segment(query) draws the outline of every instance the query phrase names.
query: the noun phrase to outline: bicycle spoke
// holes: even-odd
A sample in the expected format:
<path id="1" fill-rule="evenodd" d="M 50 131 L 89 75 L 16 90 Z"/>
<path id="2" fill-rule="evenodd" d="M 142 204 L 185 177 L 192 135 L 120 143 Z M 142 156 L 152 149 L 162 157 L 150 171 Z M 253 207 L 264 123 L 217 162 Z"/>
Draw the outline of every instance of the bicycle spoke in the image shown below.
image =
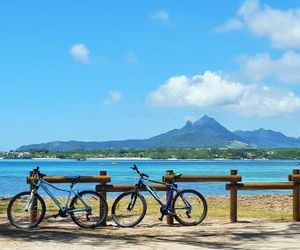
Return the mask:
<path id="1" fill-rule="evenodd" d="M 123 193 L 116 199 L 113 205 L 112 210 L 112 217 L 116 224 L 122 227 L 129 227 L 137 225 L 143 218 L 145 216 L 146 210 L 146 203 L 143 197 L 138 194 L 132 193 Z"/>
<path id="2" fill-rule="evenodd" d="M 207 213 L 207 205 L 205 200 L 203 196 L 199 193 L 193 190 L 184 190 L 178 194 L 175 198 L 172 205 L 173 209 L 175 213 L 175 219 L 180 223 L 184 225 L 195 225 L 200 223 L 205 217 Z"/>
<path id="3" fill-rule="evenodd" d="M 71 202 L 70 207 L 70 212 L 72 220 L 77 224 L 82 227 L 89 228 L 95 227 L 101 224 L 105 219 L 107 215 L 107 204 L 103 197 L 99 194 L 93 191 L 83 191 L 77 195 L 79 196 L 75 196 Z"/>
<path id="4" fill-rule="evenodd" d="M 13 225 L 20 228 L 29 228 L 35 226 L 40 223 L 40 222 L 43 218 L 45 213 L 45 207 L 44 203 L 40 197 L 36 195 L 35 194 L 32 198 L 33 200 L 29 199 L 31 198 L 30 192 L 25 192 L 17 195 L 12 199 L 8 206 L 8 218 Z"/>

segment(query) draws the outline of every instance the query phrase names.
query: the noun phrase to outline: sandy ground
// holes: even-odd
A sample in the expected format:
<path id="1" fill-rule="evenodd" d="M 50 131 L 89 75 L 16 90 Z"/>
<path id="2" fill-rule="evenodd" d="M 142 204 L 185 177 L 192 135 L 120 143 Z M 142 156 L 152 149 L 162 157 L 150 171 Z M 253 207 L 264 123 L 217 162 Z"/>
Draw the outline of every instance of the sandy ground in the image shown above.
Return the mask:
<path id="1" fill-rule="evenodd" d="M 133 249 L 296 249 L 300 241 L 300 223 L 288 222 L 270 222 L 259 220 L 244 221 L 232 224 L 225 221 L 209 221 L 193 227 L 185 227 L 177 225 L 169 226 L 164 223 L 148 218 L 135 228 L 119 228 L 113 225 L 109 221 L 108 226 L 99 228 L 92 230 L 81 229 L 70 221 L 50 220 L 42 222 L 38 228 L 26 230 L 13 228 L 5 218 L 0 218 L 0 249 L 28 249 L 32 250 L 39 249 L 44 249 L 48 250 L 55 249 Z"/>

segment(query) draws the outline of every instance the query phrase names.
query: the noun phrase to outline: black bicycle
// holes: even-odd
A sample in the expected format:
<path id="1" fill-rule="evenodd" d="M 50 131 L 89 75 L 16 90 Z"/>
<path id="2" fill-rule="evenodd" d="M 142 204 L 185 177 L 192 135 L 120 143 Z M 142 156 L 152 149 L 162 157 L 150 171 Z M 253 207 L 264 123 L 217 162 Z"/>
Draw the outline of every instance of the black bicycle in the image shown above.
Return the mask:
<path id="1" fill-rule="evenodd" d="M 53 201 L 55 203 L 59 210 L 57 214 L 50 216 L 53 217 L 66 217 L 70 216 L 74 223 L 83 228 L 94 228 L 100 225 L 106 219 L 108 211 L 107 203 L 101 194 L 91 190 L 86 190 L 78 192 L 73 189 L 73 187 L 81 177 L 79 176 L 64 177 L 71 181 L 70 189 L 68 190 L 58 188 L 43 179 L 46 175 L 41 173 L 38 166 L 37 168 L 33 170 L 31 176 L 37 182 L 33 183 L 34 188 L 30 191 L 26 192 L 22 192 L 13 197 L 8 205 L 7 212 L 8 218 L 12 225 L 18 228 L 27 228 L 36 227 L 44 218 L 46 211 L 46 207 L 44 199 L 37 193 L 39 188 L 43 189 L 46 193 Z M 51 192 L 48 188 L 48 186 L 57 190 L 64 191 L 68 193 L 67 199 L 65 204 L 62 204 Z M 70 199 L 72 193 L 74 197 Z"/>
<path id="2" fill-rule="evenodd" d="M 112 206 L 112 218 L 116 224 L 122 227 L 132 227 L 141 222 L 145 215 L 147 210 L 147 204 L 144 197 L 140 192 L 144 187 L 150 194 L 161 206 L 160 210 L 161 214 L 160 220 L 162 220 L 164 216 L 168 214 L 173 215 L 176 220 L 181 224 L 187 226 L 192 226 L 201 223 L 205 218 L 207 214 L 207 203 L 204 197 L 197 191 L 191 189 L 179 190 L 174 182 L 162 182 L 151 180 L 147 174 L 141 173 L 136 165 L 131 168 L 136 171 L 139 176 L 139 180 L 134 189 L 131 191 L 123 193 L 117 197 Z M 148 186 L 146 182 L 156 183 L 165 185 L 170 190 L 165 205 L 153 190 Z M 181 177 L 181 174 L 175 174 L 175 178 Z"/>

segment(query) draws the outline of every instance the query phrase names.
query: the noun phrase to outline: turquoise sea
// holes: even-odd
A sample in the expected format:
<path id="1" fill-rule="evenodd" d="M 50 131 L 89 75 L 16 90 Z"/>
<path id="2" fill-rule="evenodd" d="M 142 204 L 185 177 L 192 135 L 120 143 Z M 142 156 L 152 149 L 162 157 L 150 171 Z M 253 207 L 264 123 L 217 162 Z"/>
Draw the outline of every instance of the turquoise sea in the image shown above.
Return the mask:
<path id="1" fill-rule="evenodd" d="M 98 175 L 100 170 L 106 170 L 112 178 L 112 183 L 134 183 L 137 179 L 135 173 L 130 168 L 134 162 L 139 166 L 140 170 L 148 174 L 151 178 L 159 180 L 166 170 L 173 170 L 184 174 L 223 175 L 228 175 L 231 169 L 237 169 L 239 174 L 243 176 L 243 182 L 287 181 L 288 176 L 294 168 L 300 168 L 298 161 L 248 160 L 250 161 L 220 160 L 89 160 L 85 161 L 65 160 L 0 160 L 0 196 L 10 196 L 29 188 L 26 182 L 26 177 L 32 168 L 39 166 L 42 172 L 48 175 L 64 175 L 68 176 L 77 175 Z M 225 189 L 225 183 L 181 183 L 180 187 L 197 189 L 206 195 L 225 195 L 229 193 Z M 267 191 L 243 191 L 244 194 L 281 193 L 287 193 L 291 191 Z M 78 184 L 77 189 L 94 189 L 96 184 Z M 58 184 L 62 187 L 67 187 L 66 184 Z"/>

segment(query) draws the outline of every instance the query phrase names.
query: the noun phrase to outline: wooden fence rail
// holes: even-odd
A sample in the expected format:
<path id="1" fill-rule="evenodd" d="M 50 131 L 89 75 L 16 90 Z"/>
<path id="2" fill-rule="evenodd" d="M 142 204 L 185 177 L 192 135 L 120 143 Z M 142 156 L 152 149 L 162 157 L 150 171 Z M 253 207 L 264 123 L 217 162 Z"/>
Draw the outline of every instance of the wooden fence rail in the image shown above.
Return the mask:
<path id="1" fill-rule="evenodd" d="M 240 182 L 242 179 L 243 178 L 239 175 L 227 175 L 229 176 L 223 175 L 182 175 L 182 176 L 178 178 L 174 178 L 174 175 L 168 174 L 164 176 L 163 176 L 162 180 L 165 181 L 185 182 Z"/>
<path id="2" fill-rule="evenodd" d="M 104 176 L 98 175 L 100 176 L 80 176 L 80 178 L 75 182 L 80 183 L 95 183 L 110 182 L 111 179 L 110 176 Z M 47 176 L 43 177 L 44 180 L 51 183 L 71 183 L 72 181 L 70 177 L 64 176 Z M 29 177 L 27 177 L 27 183 L 29 184 L 38 180 L 37 178 Z"/>
<path id="3" fill-rule="evenodd" d="M 233 190 L 231 189 L 238 190 L 281 190 L 292 189 L 298 186 L 291 182 L 258 182 L 256 183 L 242 183 L 230 184 L 226 184 L 226 190 Z"/>
<path id="4" fill-rule="evenodd" d="M 229 175 L 183 175 L 179 178 L 174 176 L 173 170 L 168 170 L 162 178 L 163 181 L 188 182 L 227 182 L 225 187 L 229 192 L 230 216 L 230 222 L 237 222 L 238 218 L 238 191 L 249 190 L 293 190 L 293 221 L 300 221 L 300 204 L 299 200 L 300 180 L 300 172 L 298 169 L 294 169 L 291 175 L 288 176 L 288 182 L 268 182 L 246 183 L 241 183 L 243 177 L 238 174 L 237 170 L 231 170 Z M 107 199 L 107 192 L 123 192 L 132 190 L 135 185 L 123 184 L 110 184 L 111 177 L 107 175 L 107 171 L 100 171 L 99 176 L 81 176 L 77 182 L 84 183 L 98 183 L 96 186 L 96 191 L 99 192 Z M 59 176 L 47 176 L 43 178 L 50 183 L 68 183 L 72 182 L 69 177 Z M 166 191 L 166 198 L 169 190 L 167 186 L 160 184 L 150 185 L 150 187 L 156 191 Z M 172 215 L 167 215 L 167 224 L 173 224 L 173 219 Z M 27 183 L 32 184 L 32 182 L 37 180 L 31 177 L 27 177 Z M 146 192 L 146 189 L 142 190 Z"/>
<path id="5" fill-rule="evenodd" d="M 130 191 L 134 189 L 135 185 L 125 184 L 111 184 L 107 185 L 99 184 L 101 185 L 96 185 L 96 191 L 101 193 L 108 192 L 123 192 Z M 154 184 L 156 185 L 149 185 L 150 188 L 156 191 L 168 191 L 169 189 L 167 186 L 159 184 Z M 147 191 L 147 189 L 142 187 L 140 190 L 143 191 Z"/>

